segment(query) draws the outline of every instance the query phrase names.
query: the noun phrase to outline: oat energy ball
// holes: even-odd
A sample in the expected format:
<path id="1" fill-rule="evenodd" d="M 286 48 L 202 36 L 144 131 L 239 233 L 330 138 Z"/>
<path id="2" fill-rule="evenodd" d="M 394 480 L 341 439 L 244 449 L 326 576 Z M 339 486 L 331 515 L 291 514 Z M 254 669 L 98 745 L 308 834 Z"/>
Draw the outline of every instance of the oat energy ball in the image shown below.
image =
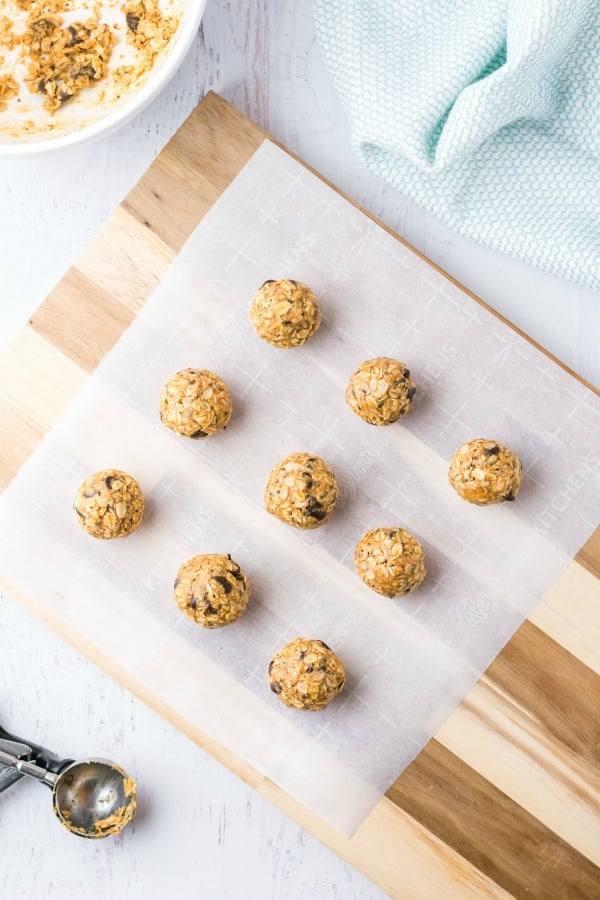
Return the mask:
<path id="1" fill-rule="evenodd" d="M 397 597 L 413 591 L 421 584 L 426 574 L 425 557 L 420 542 L 403 528 L 377 528 L 369 531 L 363 536 L 356 547 L 354 560 L 357 572 L 366 585 L 376 592 L 388 597 Z"/>
<path id="2" fill-rule="evenodd" d="M 133 477 L 122 471 L 114 469 L 107 469 L 88 476 L 79 487 L 73 504 L 81 525 L 91 536 L 101 539 L 108 539 L 127 536 L 135 530 L 142 520 L 144 505 L 143 497 L 139 484 Z"/>
<path id="3" fill-rule="evenodd" d="M 160 417 L 164 425 L 181 435 L 196 439 L 213 435 L 223 430 L 229 422 L 232 412 L 232 402 L 228 389 L 219 376 L 208 370 L 202 369 L 186 368 L 173 375 L 162 389 L 160 397 Z"/>
<path id="4" fill-rule="evenodd" d="M 317 299 L 311 289 L 305 284 L 288 279 L 266 281 L 254 296 L 250 312 L 250 321 L 261 338 L 274 346 L 285 348 L 290 348 L 302 345 L 317 331 L 321 322 L 321 314 Z"/>
<path id="5" fill-rule="evenodd" d="M 352 375 L 346 388 L 346 401 L 351 410 L 370 425 L 389 425 L 406 415 L 409 411 L 417 389 L 410 377 L 410 371 L 404 363 L 394 359 L 383 357 L 378 357 L 363 362 Z"/>
<path id="6" fill-rule="evenodd" d="M 287 707 L 315 711 L 324 709 L 333 698 L 343 689 L 346 679 L 344 667 L 341 661 L 323 641 L 301 638 L 297 638 L 276 652 L 268 665 L 267 676 L 270 688 Z"/>
<path id="7" fill-rule="evenodd" d="M 250 595 L 250 583 L 236 562 L 232 560 L 230 555 L 212 554 L 205 554 L 191 558 L 179 568 L 174 584 L 174 600 L 181 610 L 197 624 L 210 629 L 228 625 L 236 621 L 246 610 Z"/>
<path id="8" fill-rule="evenodd" d="M 326 523 L 332 514 L 338 495 L 338 486 L 333 472 L 321 458 L 307 453 L 292 453 L 275 466 L 270 474 L 265 491 L 265 507 L 268 512 L 294 527 L 306 529 L 316 528 Z"/>
<path id="9" fill-rule="evenodd" d="M 450 483 L 460 497 L 469 502 L 480 506 L 515 500 L 521 486 L 522 467 L 519 458 L 507 447 L 495 441 L 483 439 L 476 439 L 466 443 L 457 449 L 452 458 L 448 475 Z"/>

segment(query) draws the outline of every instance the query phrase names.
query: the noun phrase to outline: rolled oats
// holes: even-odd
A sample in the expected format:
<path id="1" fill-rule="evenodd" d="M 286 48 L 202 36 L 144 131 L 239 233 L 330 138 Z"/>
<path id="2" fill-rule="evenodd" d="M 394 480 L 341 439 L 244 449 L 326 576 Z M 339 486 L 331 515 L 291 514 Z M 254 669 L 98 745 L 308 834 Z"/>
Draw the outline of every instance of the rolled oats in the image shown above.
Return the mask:
<path id="1" fill-rule="evenodd" d="M 65 103 L 86 89 L 102 82 L 103 86 L 97 93 L 98 101 L 103 102 L 107 96 L 106 87 L 109 83 L 112 91 L 111 99 L 118 99 L 125 90 L 135 85 L 152 69 L 158 56 L 170 42 L 180 23 L 180 14 L 167 15 L 161 11 L 159 0 L 145 0 L 120 6 L 117 0 L 103 0 L 97 4 L 90 0 L 6 0 L 5 7 L 12 15 L 0 16 L 0 47 L 9 51 L 19 48 L 17 57 L 27 70 L 23 80 L 30 92 L 44 96 L 43 108 L 53 114 Z M 125 33 L 125 39 L 135 51 L 133 64 L 116 66 L 109 72 L 109 65 L 120 33 Z M 12 85 L 5 76 L 0 76 L 0 111 L 6 108 L 8 101 L 19 94 L 19 85 L 11 71 Z M 102 15 L 110 10 L 123 12 L 122 24 L 102 22 Z M 72 14 L 82 18 L 70 22 Z M 63 13 L 69 13 L 69 19 L 65 20 Z"/>
<path id="2" fill-rule="evenodd" d="M 19 89 L 18 85 L 12 75 L 2 75 L 0 78 L 0 111 L 3 111 L 7 105 L 7 101 L 18 95 Z"/>
<path id="3" fill-rule="evenodd" d="M 174 585 L 174 599 L 181 611 L 198 624 L 209 629 L 225 626 L 234 622 L 245 612 L 250 598 L 250 582 L 230 555 L 212 554 L 205 554 L 191 558 L 180 567 Z"/>
<path id="4" fill-rule="evenodd" d="M 522 468 L 520 460 L 510 449 L 496 441 L 484 439 L 475 439 L 464 444 L 456 450 L 452 458 L 448 474 L 449 482 L 461 498 L 477 505 L 488 505 L 505 501 L 514 501 L 521 487 Z"/>
<path id="5" fill-rule="evenodd" d="M 307 453 L 292 453 L 275 466 L 270 474 L 265 491 L 265 506 L 268 512 L 294 527 L 310 529 L 319 527 L 327 522 L 333 511 L 338 494 L 338 486 L 333 472 L 321 458 Z"/>
<path id="6" fill-rule="evenodd" d="M 197 439 L 213 435 L 226 428 L 232 413 L 232 402 L 228 389 L 219 376 L 208 370 L 188 368 L 176 373 L 163 387 L 160 397 L 160 418 L 164 425 L 181 435 Z"/>
<path id="7" fill-rule="evenodd" d="M 419 541 L 403 528 L 377 528 L 369 531 L 363 536 L 356 547 L 354 559 L 357 572 L 366 585 L 376 592 L 388 597 L 397 597 L 413 591 L 421 584 L 426 575 L 425 556 Z"/>
<path id="8" fill-rule="evenodd" d="M 271 691 L 275 693 L 280 701 L 290 708 L 316 711 L 324 709 L 335 696 L 343 689 L 346 679 L 344 667 L 341 661 L 323 641 L 301 638 L 297 638 L 278 650 L 269 663 L 267 677 Z"/>
<path id="9" fill-rule="evenodd" d="M 142 520 L 144 505 L 143 496 L 139 485 L 133 477 L 124 472 L 114 469 L 100 471 L 86 478 L 79 488 L 73 505 L 81 525 L 91 536 L 101 539 L 108 539 L 126 536 L 136 530 Z"/>
<path id="10" fill-rule="evenodd" d="M 363 362 L 351 376 L 346 389 L 346 401 L 351 410 L 370 425 L 389 425 L 406 415 L 409 411 L 417 388 L 410 377 L 410 371 L 404 363 L 394 359 L 383 357 L 378 357 Z"/>
<path id="11" fill-rule="evenodd" d="M 318 329 L 322 319 L 318 302 L 312 290 L 306 285 L 290 279 L 266 281 L 255 294 L 250 311 L 250 321 L 261 338 L 274 346 L 290 348 L 304 344 Z"/>

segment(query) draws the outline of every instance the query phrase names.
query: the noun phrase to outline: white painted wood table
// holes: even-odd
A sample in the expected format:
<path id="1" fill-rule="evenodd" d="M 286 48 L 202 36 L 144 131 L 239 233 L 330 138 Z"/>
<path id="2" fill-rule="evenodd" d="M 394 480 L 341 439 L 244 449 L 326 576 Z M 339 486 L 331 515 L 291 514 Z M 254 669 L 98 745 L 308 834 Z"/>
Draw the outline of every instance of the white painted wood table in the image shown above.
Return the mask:
<path id="1" fill-rule="evenodd" d="M 63 273 L 208 88 L 215 89 L 589 381 L 600 385 L 600 297 L 461 239 L 366 172 L 352 156 L 348 120 L 333 91 L 316 42 L 310 3 L 291 0 L 209 0 L 203 26 L 193 49 L 173 82 L 150 108 L 120 132 L 99 143 L 34 159 L 0 162 L 0 343 L 7 341 Z M 8 599 L 0 598 L 0 721 L 9 729 L 43 742 L 60 753 L 83 757 L 88 751 L 119 760 L 138 779 L 142 811 L 134 826 L 119 838 L 102 842 L 81 842 L 58 827 L 51 813 L 49 794 L 36 785 L 22 782 L 0 798 L 0 899 L 152 900 L 164 895 L 231 900 L 255 898 L 378 898 L 381 892 L 263 800 Z"/>

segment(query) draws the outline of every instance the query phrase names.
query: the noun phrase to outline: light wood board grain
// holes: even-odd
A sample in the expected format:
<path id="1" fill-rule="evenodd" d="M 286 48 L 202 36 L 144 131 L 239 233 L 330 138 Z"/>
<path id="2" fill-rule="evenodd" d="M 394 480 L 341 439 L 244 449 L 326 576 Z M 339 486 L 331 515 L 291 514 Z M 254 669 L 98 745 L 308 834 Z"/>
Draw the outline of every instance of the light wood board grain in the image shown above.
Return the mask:
<path id="1" fill-rule="evenodd" d="M 586 898 L 600 896 L 600 762 L 598 751 L 600 700 L 598 617 L 600 594 L 600 543 L 598 531 L 430 744 L 402 775 L 351 839 L 344 839 L 251 768 L 182 720 L 123 672 L 114 660 L 101 656 L 59 621 L 48 624 L 255 788 L 368 875 L 394 897 L 495 897 Z M 0 412 L 5 426 L 0 437 L 0 486 L 5 487 L 139 309 L 193 229 L 263 140 L 266 134 L 215 95 L 208 95 L 0 358 Z M 17 597 L 43 619 L 47 616 L 26 597 Z"/>

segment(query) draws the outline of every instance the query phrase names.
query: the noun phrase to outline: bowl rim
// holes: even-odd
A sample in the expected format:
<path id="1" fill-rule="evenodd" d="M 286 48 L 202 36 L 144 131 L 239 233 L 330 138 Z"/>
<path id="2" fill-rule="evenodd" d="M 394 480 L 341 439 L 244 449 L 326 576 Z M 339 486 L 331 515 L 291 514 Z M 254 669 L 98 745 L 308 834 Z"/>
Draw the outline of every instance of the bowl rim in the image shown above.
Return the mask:
<path id="1" fill-rule="evenodd" d="M 49 152 L 72 146 L 107 136 L 130 120 L 154 100 L 171 79 L 183 61 L 191 46 L 199 28 L 206 6 L 207 0 L 188 0 L 189 14 L 184 8 L 184 18 L 174 38 L 172 48 L 166 53 L 165 58 L 156 73 L 152 73 L 139 90 L 134 92 L 131 97 L 113 112 L 101 117 L 89 125 L 56 137 L 25 143 L 14 142 L 4 144 L 0 143 L 0 157 L 27 156 Z"/>

